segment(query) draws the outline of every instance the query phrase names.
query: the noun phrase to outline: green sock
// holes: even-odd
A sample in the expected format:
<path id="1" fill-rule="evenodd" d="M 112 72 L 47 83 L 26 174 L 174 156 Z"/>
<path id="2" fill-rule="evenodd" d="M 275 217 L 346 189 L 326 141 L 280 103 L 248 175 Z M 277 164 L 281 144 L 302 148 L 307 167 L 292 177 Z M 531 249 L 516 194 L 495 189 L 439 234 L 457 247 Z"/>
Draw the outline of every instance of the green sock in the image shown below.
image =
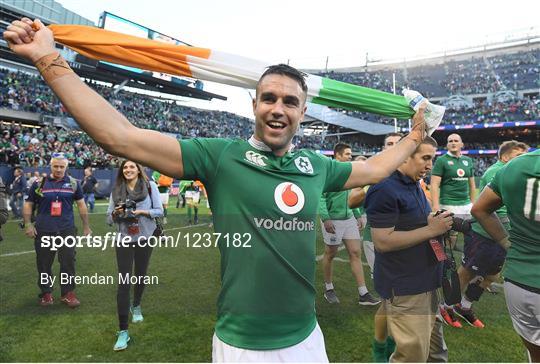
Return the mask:
<path id="1" fill-rule="evenodd" d="M 187 213 L 188 219 L 191 220 L 192 212 L 191 206 L 188 206 Z"/>
<path id="2" fill-rule="evenodd" d="M 164 212 L 164 217 L 167 217 L 167 208 L 163 208 Z"/>
<path id="3" fill-rule="evenodd" d="M 375 339 L 373 339 L 372 346 L 373 362 L 377 362 L 381 363 L 388 362 L 387 358 L 386 357 L 386 342 L 379 342 Z"/>
<path id="4" fill-rule="evenodd" d="M 393 353 L 395 351 L 396 345 L 395 341 L 394 340 L 391 336 L 388 336 L 385 343 L 385 352 L 386 362 L 388 362 L 390 357 Z"/>

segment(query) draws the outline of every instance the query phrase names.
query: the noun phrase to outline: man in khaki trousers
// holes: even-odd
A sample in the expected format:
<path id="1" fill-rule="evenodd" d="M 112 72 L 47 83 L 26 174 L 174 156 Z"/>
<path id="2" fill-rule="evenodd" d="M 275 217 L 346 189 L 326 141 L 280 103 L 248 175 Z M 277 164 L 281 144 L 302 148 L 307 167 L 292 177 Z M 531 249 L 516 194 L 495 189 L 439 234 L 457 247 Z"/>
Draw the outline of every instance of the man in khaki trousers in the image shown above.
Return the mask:
<path id="1" fill-rule="evenodd" d="M 392 175 L 370 188 L 365 199 L 365 206 L 375 248 L 374 282 L 376 290 L 383 299 L 381 309 L 387 318 L 387 330 L 396 342 L 396 349 L 390 358 L 390 362 L 424 362 L 428 360 L 430 345 L 444 347 L 442 336 L 434 333 L 438 304 L 437 289 L 441 286 L 442 272 L 442 261 L 445 259 L 441 243 L 434 239 L 450 229 L 452 222 L 451 216 L 447 212 L 433 217 L 430 206 L 418 181 L 431 170 L 437 144 L 432 138 L 427 137 L 416 150 Z"/>

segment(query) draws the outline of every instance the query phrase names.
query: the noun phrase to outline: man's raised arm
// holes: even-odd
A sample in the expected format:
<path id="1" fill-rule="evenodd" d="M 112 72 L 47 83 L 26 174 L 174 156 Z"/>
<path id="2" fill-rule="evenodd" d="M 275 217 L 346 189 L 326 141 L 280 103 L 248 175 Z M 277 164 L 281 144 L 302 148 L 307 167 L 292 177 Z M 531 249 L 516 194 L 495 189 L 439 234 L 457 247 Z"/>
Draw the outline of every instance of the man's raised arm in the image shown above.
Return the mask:
<path id="1" fill-rule="evenodd" d="M 142 164 L 170 176 L 181 178 L 183 174 L 183 165 L 179 143 L 173 138 L 155 131 L 137 128 L 103 98 L 83 82 L 69 67 L 66 61 L 60 56 L 55 48 L 52 31 L 43 25 L 40 20 L 31 21 L 28 17 L 12 22 L 4 33 L 4 38 L 13 52 L 19 56 L 26 58 L 33 62 L 41 73 L 44 79 L 84 131 L 98 144 L 110 154 L 123 157 Z"/>
<path id="2" fill-rule="evenodd" d="M 413 125 L 409 134 L 405 137 L 394 147 L 387 149 L 365 161 L 356 161 L 352 162 L 352 171 L 343 189 L 348 189 L 377 183 L 388 176 L 393 172 L 415 151 L 417 147 L 426 136 L 426 126 L 424 112 L 427 104 L 425 101 L 413 117 Z"/>

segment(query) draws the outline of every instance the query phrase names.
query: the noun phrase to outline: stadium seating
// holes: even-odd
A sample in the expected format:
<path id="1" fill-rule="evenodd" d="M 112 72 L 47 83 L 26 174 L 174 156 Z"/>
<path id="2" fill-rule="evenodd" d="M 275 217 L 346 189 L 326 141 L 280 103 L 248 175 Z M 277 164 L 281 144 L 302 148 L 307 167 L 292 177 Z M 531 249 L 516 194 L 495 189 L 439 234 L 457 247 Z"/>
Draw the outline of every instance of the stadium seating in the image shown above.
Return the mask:
<path id="1" fill-rule="evenodd" d="M 445 97 L 456 94 L 482 94 L 505 90 L 518 90 L 531 89 L 539 87 L 540 63 L 540 51 L 533 51 L 512 53 L 484 58 L 474 57 L 461 61 L 449 61 L 441 65 L 426 65 L 408 68 L 399 68 L 392 70 L 361 72 L 337 72 L 331 71 L 320 75 L 346 82 L 390 92 L 392 91 L 392 73 L 396 73 L 396 89 L 400 90 L 406 86 L 421 91 L 428 97 Z"/>
<path id="2" fill-rule="evenodd" d="M 328 72 L 320 75 L 389 92 L 392 88 L 392 72 L 396 74 L 397 89 L 407 86 L 421 91 L 429 97 L 443 97 L 456 94 L 479 94 L 507 90 L 523 90 L 540 86 L 539 76 L 540 50 L 487 57 L 474 57 L 459 61 L 448 61 L 442 65 L 426 65 L 403 69 L 362 72 Z M 133 123 L 140 127 L 174 134 L 181 138 L 204 137 L 232 137 L 247 138 L 252 132 L 253 124 L 251 120 L 227 112 L 203 110 L 182 106 L 171 100 L 154 98 L 146 95 L 124 91 L 117 92 L 110 87 L 92 82 L 86 83 L 103 96 Z M 40 129 L 28 128 L 12 123 L 0 125 L 0 164 L 42 167 L 49 163 L 51 150 L 66 152 L 72 166 L 80 168 L 89 165 L 101 168 L 110 168 L 117 166 L 117 159 L 105 152 L 91 141 L 85 133 L 78 131 L 70 131 L 46 125 Z M 0 107 L 54 116 L 69 116 L 63 106 L 39 77 L 23 72 L 0 69 Z M 462 125 L 476 123 L 490 123 L 506 121 L 540 120 L 539 100 L 532 98 L 524 98 L 504 102 L 475 99 L 471 106 L 448 106 L 443 124 Z M 331 150 L 338 139 L 305 136 L 294 138 L 296 148 Z M 377 153 L 381 146 L 366 144 L 353 135 L 340 139 L 352 145 L 355 152 L 368 155 Z M 346 114 L 360 118 L 393 126 L 395 120 L 371 114 L 341 110 Z M 465 145 L 465 149 L 497 149 L 497 143 L 474 143 Z M 487 157 L 478 158 L 476 174 L 480 176 L 492 160 Z M 398 127 L 407 128 L 407 120 L 398 120 Z"/>

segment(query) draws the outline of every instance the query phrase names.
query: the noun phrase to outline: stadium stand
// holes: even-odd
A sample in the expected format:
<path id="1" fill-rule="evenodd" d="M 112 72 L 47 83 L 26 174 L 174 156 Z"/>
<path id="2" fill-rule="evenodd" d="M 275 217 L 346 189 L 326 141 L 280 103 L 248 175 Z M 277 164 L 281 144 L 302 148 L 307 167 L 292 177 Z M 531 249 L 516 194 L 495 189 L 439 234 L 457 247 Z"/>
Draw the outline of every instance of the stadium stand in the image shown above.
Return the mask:
<path id="1" fill-rule="evenodd" d="M 419 90 L 443 103 L 445 96 L 456 94 L 482 94 L 468 102 L 448 103 L 443 125 L 455 125 L 486 124 L 516 121 L 540 120 L 538 92 L 498 99 L 493 93 L 503 90 L 521 90 L 539 87 L 540 50 L 534 50 L 486 57 L 472 57 L 466 60 L 450 61 L 440 64 L 418 66 L 396 70 L 374 70 L 367 72 L 325 72 L 320 75 L 385 91 L 392 91 L 392 72 L 396 73 L 397 88 L 408 86 Z M 252 131 L 253 121 L 227 112 L 201 110 L 180 105 L 173 100 L 157 98 L 124 90 L 118 91 L 111 87 L 88 80 L 87 84 L 102 95 L 133 123 L 140 127 L 174 134 L 179 138 L 206 137 L 231 137 L 248 138 Z M 20 124 L 4 122 L 1 126 L 0 164 L 34 167 L 47 166 L 52 149 L 66 152 L 72 166 L 79 169 L 89 165 L 99 168 L 115 168 L 118 159 L 109 155 L 89 140 L 85 133 L 77 130 L 66 130 L 57 126 L 37 125 L 33 127 L 24 127 Z M 0 107 L 56 117 L 69 117 L 62 105 L 39 77 L 26 72 L 0 68 Z M 380 151 L 380 141 L 367 140 L 362 133 L 339 137 L 299 136 L 295 139 L 295 147 L 329 151 L 337 141 L 349 142 L 356 154 L 371 155 Z M 486 150 L 495 150 L 500 137 L 516 138 L 517 133 L 502 132 L 495 140 L 480 139 L 476 142 L 466 143 L 465 149 Z M 394 126 L 394 120 L 371 114 L 341 110 L 348 115 L 362 119 Z M 493 157 L 479 156 L 475 174 L 480 176 L 492 161 Z M 405 129 L 408 125 L 407 120 L 397 120 L 398 128 Z M 535 136 L 528 135 L 527 141 L 536 147 Z M 328 126 L 327 132 L 340 133 L 339 128 Z"/>
<path id="2" fill-rule="evenodd" d="M 478 56 L 474 56 L 467 60 L 446 62 L 442 65 L 425 65 L 409 68 L 401 68 L 392 70 L 361 72 L 339 72 L 333 71 L 320 73 L 320 75 L 338 80 L 385 91 L 392 92 L 392 73 L 396 73 L 396 89 L 399 90 L 405 87 L 423 91 L 428 97 L 445 97 L 457 94 L 480 94 L 491 93 L 503 90 L 519 90 L 536 88 L 540 85 L 539 81 L 540 67 L 540 49 L 524 52 L 520 52 L 481 58 Z"/>

